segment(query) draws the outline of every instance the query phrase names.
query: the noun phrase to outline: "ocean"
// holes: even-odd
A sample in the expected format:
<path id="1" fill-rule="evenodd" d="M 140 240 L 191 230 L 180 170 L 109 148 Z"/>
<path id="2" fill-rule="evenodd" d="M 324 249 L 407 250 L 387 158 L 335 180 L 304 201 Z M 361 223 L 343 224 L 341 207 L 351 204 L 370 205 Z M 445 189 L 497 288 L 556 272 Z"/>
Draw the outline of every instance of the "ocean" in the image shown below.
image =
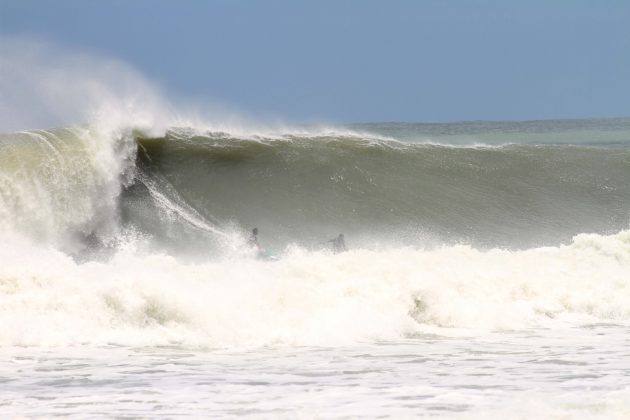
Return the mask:
<path id="1" fill-rule="evenodd" d="M 94 123 L 0 133 L 0 413 L 1 417 L 155 417 L 350 418 L 365 417 L 482 419 L 486 418 L 621 419 L 630 418 L 630 118 L 508 122 L 392 123 L 236 127 L 169 123 L 166 127 Z M 343 232 L 349 251 L 334 254 L 328 241 Z M 254 227 L 267 258 L 260 258 L 247 242 Z"/>

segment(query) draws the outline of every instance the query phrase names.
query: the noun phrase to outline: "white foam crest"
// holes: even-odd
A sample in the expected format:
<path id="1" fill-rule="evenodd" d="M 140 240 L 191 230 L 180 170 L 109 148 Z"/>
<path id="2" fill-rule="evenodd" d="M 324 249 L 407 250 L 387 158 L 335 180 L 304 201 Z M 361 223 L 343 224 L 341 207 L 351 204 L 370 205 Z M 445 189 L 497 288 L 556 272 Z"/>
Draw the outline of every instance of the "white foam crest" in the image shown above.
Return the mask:
<path id="1" fill-rule="evenodd" d="M 133 180 L 136 151 L 133 130 L 139 130 L 148 135 L 164 135 L 170 112 L 158 89 L 133 69 L 120 61 L 66 49 L 46 43 L 15 37 L 2 37 L 0 41 L 0 55 L 4 58 L 0 70 L 0 131 L 28 130 L 20 133 L 2 135 L 0 139 L 0 229 L 32 234 L 37 239 L 58 244 L 70 242 L 73 235 L 92 235 L 96 230 L 116 230 L 117 199 L 122 187 Z M 73 127 L 68 129 L 36 130 L 32 128 L 53 126 Z"/>
<path id="2" fill-rule="evenodd" d="M 115 224 L 116 200 L 125 176 L 129 176 L 135 154 L 135 148 L 123 139 L 112 139 L 91 129 L 75 128 L 62 130 L 42 130 L 26 132 L 0 138 L 0 232 L 14 231 L 29 234 L 38 240 L 57 244 L 70 241 L 74 235 L 88 235 L 99 230 L 103 231 L 111 230 Z"/>
<path id="3" fill-rule="evenodd" d="M 507 147 L 519 145 L 517 143 L 503 142 L 505 143 L 492 144 L 475 141 L 475 142 L 459 144 L 455 143 L 450 143 L 443 141 L 442 142 L 430 139 L 427 140 L 415 141 L 408 144 L 414 145 L 425 146 L 438 147 L 448 149 L 470 149 L 474 150 L 497 149 L 502 149 Z"/>
<path id="4" fill-rule="evenodd" d="M 196 135 L 220 134 L 243 140 L 260 141 L 276 140 L 281 141 L 289 141 L 295 138 L 323 138 L 327 137 L 338 138 L 361 139 L 384 142 L 399 142 L 394 138 L 365 130 L 360 130 L 328 123 L 308 124 L 292 124 L 281 121 L 260 121 L 253 117 L 226 111 L 226 108 L 219 108 L 215 105 L 195 106 L 188 104 L 178 104 L 178 112 L 177 116 L 169 120 L 169 126 L 175 130 L 182 129 Z"/>
<path id="5" fill-rule="evenodd" d="M 201 264 L 185 264 L 170 256 L 120 253 L 108 263 L 93 262 L 78 264 L 60 252 L 31 245 L 19 239 L 4 237 L 0 257 L 0 345 L 64 345 L 76 343 L 142 345 L 175 344 L 216 347 L 272 345 L 325 345 L 393 339 L 425 331 L 446 334 L 477 334 L 490 330 L 602 322 L 629 323 L 630 317 L 630 230 L 612 236 L 578 235 L 571 245 L 514 252 L 503 250 L 479 251 L 462 245 L 430 251 L 399 249 L 383 251 L 356 250 L 338 255 L 293 250 L 276 263 L 239 258 Z"/>
<path id="6" fill-rule="evenodd" d="M 190 130 L 196 135 L 208 135 L 219 134 L 243 140 L 258 141 L 290 141 L 294 139 L 325 138 L 348 139 L 359 139 L 382 143 L 400 143 L 397 139 L 364 131 L 359 131 L 330 126 L 314 126 L 302 127 L 283 124 L 265 124 L 250 122 L 243 122 L 239 124 L 222 122 L 214 123 L 203 122 L 199 120 L 180 119 L 172 122 L 172 128 L 175 132 L 179 129 Z"/>

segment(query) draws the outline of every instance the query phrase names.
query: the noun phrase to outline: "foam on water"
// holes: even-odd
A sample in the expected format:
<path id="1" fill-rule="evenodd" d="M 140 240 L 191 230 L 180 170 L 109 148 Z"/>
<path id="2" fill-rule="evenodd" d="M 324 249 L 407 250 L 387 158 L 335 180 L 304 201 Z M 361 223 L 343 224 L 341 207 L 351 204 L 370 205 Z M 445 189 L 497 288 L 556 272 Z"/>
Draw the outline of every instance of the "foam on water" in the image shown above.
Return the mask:
<path id="1" fill-rule="evenodd" d="M 176 344 L 209 347 L 236 347 L 276 344 L 299 345 L 329 345 L 408 337 L 420 332 L 435 331 L 448 335 L 463 328 L 475 331 L 525 328 L 555 322 L 630 322 L 630 230 L 612 236 L 580 235 L 568 246 L 533 249 L 525 251 L 492 250 L 483 252 L 465 246 L 445 247 L 437 250 L 395 249 L 383 251 L 356 250 L 340 255 L 291 249 L 278 263 L 239 258 L 201 264 L 185 264 L 168 255 L 143 255 L 122 251 L 109 262 L 90 262 L 79 264 L 60 252 L 15 241 L 0 251 L 0 322 L 5 326 L 0 334 L 0 345 L 52 345 L 85 344 L 157 345 Z"/>
<path id="2" fill-rule="evenodd" d="M 419 335 L 412 339 L 334 347 L 278 347 L 200 351 L 176 346 L 159 347 L 79 346 L 56 349 L 36 347 L 5 347 L 0 356 L 0 415 L 51 416 L 143 416 L 147 413 L 163 417 L 226 417 L 247 415 L 268 418 L 334 418 L 379 417 L 409 418 L 422 415 L 450 419 L 481 419 L 498 417 L 508 419 L 626 419 L 629 410 L 628 397 L 629 386 L 623 375 L 629 368 L 627 335 L 630 328 L 611 324 L 592 324 L 584 326 L 496 333 L 472 337 L 441 337 L 433 335 Z M 1 376 L 7 371 L 18 371 L 17 375 Z"/>

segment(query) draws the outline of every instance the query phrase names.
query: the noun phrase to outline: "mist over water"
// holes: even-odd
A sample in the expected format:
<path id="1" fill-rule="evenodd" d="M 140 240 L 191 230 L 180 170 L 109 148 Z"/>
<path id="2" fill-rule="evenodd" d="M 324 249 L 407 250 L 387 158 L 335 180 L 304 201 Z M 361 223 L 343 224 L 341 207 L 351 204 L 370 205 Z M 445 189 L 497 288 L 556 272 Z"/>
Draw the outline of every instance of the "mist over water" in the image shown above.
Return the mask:
<path id="1" fill-rule="evenodd" d="M 263 349 L 297 353 L 299 360 L 320 363 L 308 345 L 333 358 L 346 351 L 357 353 L 339 369 L 382 359 L 381 374 L 404 362 L 437 387 L 424 390 L 431 410 L 494 412 L 501 396 L 485 399 L 484 392 L 513 392 L 508 383 L 488 384 L 488 389 L 470 394 L 480 402 L 465 406 L 457 397 L 440 404 L 441 386 L 455 393 L 471 389 L 454 382 L 445 384 L 426 362 L 447 366 L 453 353 L 466 365 L 478 350 L 484 363 L 497 364 L 494 354 L 502 354 L 534 385 L 539 361 L 552 360 L 549 377 L 560 378 L 565 361 L 560 343 L 539 352 L 536 361 L 522 359 L 528 343 L 548 343 L 556 332 L 576 342 L 574 358 L 586 364 L 602 356 L 578 341 L 597 329 L 621 337 L 630 324 L 630 123 L 629 119 L 431 124 L 400 123 L 306 126 L 247 124 L 236 118 L 208 122 L 175 110 L 149 82 L 128 66 L 110 60 L 53 50 L 42 44 L 3 39 L 0 49 L 11 65 L 0 67 L 0 310 L 0 349 L 13 353 L 17 345 L 36 354 L 42 349 L 73 348 L 91 361 L 103 347 L 139 351 L 130 368 L 154 369 L 153 360 L 179 356 L 160 352 L 192 352 L 195 358 L 225 350 L 245 366 L 252 357 L 272 371 L 278 366 L 259 358 Z M 616 396 L 627 391 L 627 383 L 606 382 L 599 390 L 609 403 L 603 411 L 613 416 L 628 411 Z M 275 258 L 261 261 L 246 243 L 252 227 L 260 228 L 260 243 Z M 344 232 L 350 251 L 334 255 L 326 241 Z M 578 376 L 577 395 L 600 379 L 587 369 Z M 440 348 L 425 359 L 397 353 L 400 346 L 421 356 L 433 342 Z M 342 386 L 349 376 L 330 372 L 330 384 L 307 382 L 314 386 Z M 607 357 L 621 360 L 628 346 L 618 338 Z M 403 383 L 394 382 L 393 400 L 414 395 Z M 41 381 L 35 368 L 30 392 L 39 394 Z M 357 381 L 366 382 L 372 373 L 356 368 Z M 493 375 L 506 382 L 512 373 L 498 369 Z M 109 394 L 121 396 L 117 385 L 104 385 Z M 550 387 L 551 401 L 565 391 Z M 157 359 L 142 357 L 143 350 L 158 353 Z M 230 378 L 234 386 L 254 379 Z M 281 391 L 288 386 L 270 374 Z M 15 357 L 6 363 L 31 363 Z M 260 406 L 254 412 L 277 414 Z M 72 414 L 64 405 L 57 413 Z"/>

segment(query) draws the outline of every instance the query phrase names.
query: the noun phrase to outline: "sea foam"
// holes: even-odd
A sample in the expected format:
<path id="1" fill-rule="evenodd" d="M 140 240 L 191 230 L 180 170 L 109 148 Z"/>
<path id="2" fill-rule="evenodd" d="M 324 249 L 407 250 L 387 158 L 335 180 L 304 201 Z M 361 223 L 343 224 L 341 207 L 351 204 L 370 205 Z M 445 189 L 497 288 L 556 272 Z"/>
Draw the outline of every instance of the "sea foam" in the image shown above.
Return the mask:
<path id="1" fill-rule="evenodd" d="M 236 347 L 278 344 L 293 345 L 329 345 L 401 338 L 424 332 L 451 334 L 517 329 L 559 323 L 579 324 L 596 322 L 626 323 L 630 321 L 630 230 L 613 235 L 578 235 L 570 245 L 517 251 L 498 250 L 480 251 L 467 246 L 445 247 L 431 251 L 408 248 L 391 249 L 386 251 L 355 250 L 339 255 L 294 249 L 273 263 L 241 258 L 198 264 L 184 263 L 169 255 L 141 255 L 135 252 L 120 252 L 109 262 L 77 263 L 61 252 L 16 240 L 0 251 L 0 303 L 0 345 L 34 345 L 38 346 L 84 344 L 160 345 L 176 344 L 206 347 Z"/>

